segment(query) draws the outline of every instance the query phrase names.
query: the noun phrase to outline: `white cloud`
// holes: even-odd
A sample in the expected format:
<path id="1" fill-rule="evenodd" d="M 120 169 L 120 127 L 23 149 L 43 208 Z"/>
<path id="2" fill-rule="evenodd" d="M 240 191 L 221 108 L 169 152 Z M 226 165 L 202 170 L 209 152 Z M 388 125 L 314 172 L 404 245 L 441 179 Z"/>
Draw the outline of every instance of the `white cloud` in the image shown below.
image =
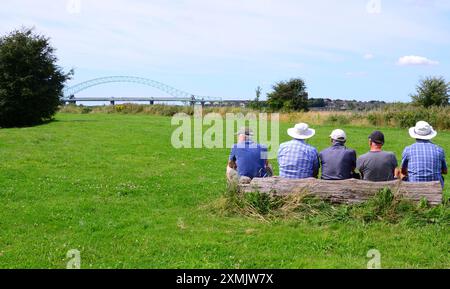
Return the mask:
<path id="1" fill-rule="evenodd" d="M 420 56 L 410 55 L 411 56 L 406 56 L 400 57 L 397 63 L 397 64 L 402 66 L 415 65 L 437 65 L 440 63 L 437 61 L 431 60 L 425 57 Z"/>
<path id="2" fill-rule="evenodd" d="M 366 53 L 363 57 L 365 58 L 363 59 L 369 60 L 373 59 L 375 56 L 374 55 L 370 53 Z"/>

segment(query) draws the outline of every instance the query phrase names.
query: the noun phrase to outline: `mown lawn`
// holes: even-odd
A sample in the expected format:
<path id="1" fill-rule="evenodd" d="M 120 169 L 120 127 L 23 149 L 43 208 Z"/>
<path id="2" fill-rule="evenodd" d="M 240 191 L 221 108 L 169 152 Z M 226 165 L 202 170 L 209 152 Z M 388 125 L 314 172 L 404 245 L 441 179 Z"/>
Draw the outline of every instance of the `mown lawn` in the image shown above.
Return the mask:
<path id="1" fill-rule="evenodd" d="M 68 249 L 81 250 L 81 268 L 366 268 L 368 249 L 379 249 L 383 268 L 450 268 L 450 234 L 448 225 L 419 225 L 349 222 L 339 222 L 323 225 L 308 222 L 281 220 L 269 223 L 243 217 L 227 217 L 213 211 L 209 205 L 217 200 L 225 190 L 224 171 L 228 154 L 228 149 L 209 150 L 205 149 L 174 150 L 170 142 L 172 130 L 170 118 L 140 115 L 83 115 L 59 114 L 54 122 L 33 128 L 0 129 L 0 268 L 66 268 Z M 386 150 L 393 150 L 399 158 L 404 147 L 412 142 L 405 130 L 385 129 L 387 140 Z M 348 127 L 349 145 L 361 154 L 367 151 L 367 137 L 372 129 Z M 319 127 L 317 136 L 310 142 L 321 149 L 328 145 L 328 136 L 333 127 Z M 435 140 L 450 153 L 450 133 L 441 133 Z M 283 141 L 289 139 L 284 133 L 289 124 L 283 124 L 281 137 Z"/>

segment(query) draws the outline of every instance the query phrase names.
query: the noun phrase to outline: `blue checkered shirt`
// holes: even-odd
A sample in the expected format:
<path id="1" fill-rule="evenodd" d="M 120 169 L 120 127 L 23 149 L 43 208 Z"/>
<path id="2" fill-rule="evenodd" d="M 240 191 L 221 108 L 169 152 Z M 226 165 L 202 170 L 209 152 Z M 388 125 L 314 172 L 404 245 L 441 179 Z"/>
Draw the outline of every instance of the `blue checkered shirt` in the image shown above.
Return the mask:
<path id="1" fill-rule="evenodd" d="M 315 177 L 317 176 L 319 168 L 319 157 L 316 149 L 302 140 L 293 140 L 288 142 L 281 144 L 278 154 L 278 159 L 281 177 L 293 179 L 301 179 Z"/>
<path id="2" fill-rule="evenodd" d="M 405 148 L 402 158 L 402 168 L 408 170 L 408 180 L 411 182 L 421 182 L 440 181 L 443 186 L 444 182 L 442 175 L 442 170 L 448 169 L 445 158 L 445 153 L 443 149 L 429 141 L 418 140 L 415 144 Z"/>

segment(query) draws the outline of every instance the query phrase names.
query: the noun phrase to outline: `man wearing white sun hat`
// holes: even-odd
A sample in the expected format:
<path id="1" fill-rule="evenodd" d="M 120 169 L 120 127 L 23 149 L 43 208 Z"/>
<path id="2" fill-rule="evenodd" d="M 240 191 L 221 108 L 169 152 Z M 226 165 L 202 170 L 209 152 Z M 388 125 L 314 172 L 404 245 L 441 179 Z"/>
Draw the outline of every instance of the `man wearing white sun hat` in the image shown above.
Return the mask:
<path id="1" fill-rule="evenodd" d="M 293 179 L 301 179 L 314 177 L 317 178 L 320 166 L 318 153 L 316 148 L 306 143 L 306 140 L 313 137 L 316 134 L 314 129 L 309 128 L 308 124 L 301 123 L 292 128 L 288 129 L 288 135 L 294 139 L 281 145 L 278 154 L 278 159 L 281 177 Z"/>
<path id="2" fill-rule="evenodd" d="M 441 147 L 434 144 L 430 141 L 438 135 L 431 125 L 424 121 L 419 121 L 415 127 L 410 128 L 409 133 L 412 138 L 416 139 L 416 143 L 410 146 L 405 148 L 402 158 L 402 173 L 408 177 L 408 181 L 413 182 L 421 182 L 440 181 L 443 187 L 444 185 L 443 174 L 447 174 L 448 170 L 445 158 L 445 152 Z"/>

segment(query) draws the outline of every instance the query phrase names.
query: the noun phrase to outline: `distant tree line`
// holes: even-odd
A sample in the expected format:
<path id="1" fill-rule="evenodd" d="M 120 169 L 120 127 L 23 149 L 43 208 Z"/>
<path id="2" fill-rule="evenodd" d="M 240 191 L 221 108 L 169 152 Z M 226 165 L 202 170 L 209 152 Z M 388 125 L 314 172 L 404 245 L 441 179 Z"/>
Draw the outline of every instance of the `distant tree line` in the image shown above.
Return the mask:
<path id="1" fill-rule="evenodd" d="M 387 106 L 386 102 L 377 100 L 369 101 L 345 100 L 334 100 L 326 98 L 309 98 L 305 82 L 300 78 L 294 78 L 287 81 L 281 81 L 272 86 L 272 92 L 268 93 L 266 101 L 261 101 L 262 90 L 259 86 L 256 90 L 256 97 L 254 101 L 250 102 L 249 107 L 258 110 L 283 111 L 307 111 L 311 109 L 318 110 L 352 110 L 363 111 L 381 108 Z M 411 95 L 412 103 L 414 105 L 426 108 L 435 106 L 440 107 L 449 105 L 450 84 L 442 77 L 429 77 L 421 79 L 416 89 L 416 93 Z"/>

